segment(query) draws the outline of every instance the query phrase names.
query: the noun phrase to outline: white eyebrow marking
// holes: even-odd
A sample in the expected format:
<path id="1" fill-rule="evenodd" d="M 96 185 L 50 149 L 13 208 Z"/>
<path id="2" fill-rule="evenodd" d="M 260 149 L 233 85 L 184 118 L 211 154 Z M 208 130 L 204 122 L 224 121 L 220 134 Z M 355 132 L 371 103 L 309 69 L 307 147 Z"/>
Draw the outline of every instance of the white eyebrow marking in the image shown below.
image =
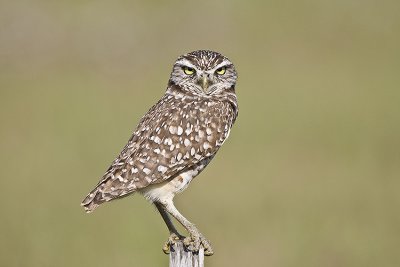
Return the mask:
<path id="1" fill-rule="evenodd" d="M 189 61 L 188 60 L 183 58 L 183 59 L 180 60 L 176 62 L 177 65 L 181 65 L 193 68 L 193 70 L 194 68 L 197 72 L 198 70 L 195 65 L 194 65 Z"/>
<path id="2" fill-rule="evenodd" d="M 231 65 L 232 64 L 228 61 L 223 61 L 223 62 L 219 64 L 215 67 L 211 70 L 214 71 L 222 67 Z"/>

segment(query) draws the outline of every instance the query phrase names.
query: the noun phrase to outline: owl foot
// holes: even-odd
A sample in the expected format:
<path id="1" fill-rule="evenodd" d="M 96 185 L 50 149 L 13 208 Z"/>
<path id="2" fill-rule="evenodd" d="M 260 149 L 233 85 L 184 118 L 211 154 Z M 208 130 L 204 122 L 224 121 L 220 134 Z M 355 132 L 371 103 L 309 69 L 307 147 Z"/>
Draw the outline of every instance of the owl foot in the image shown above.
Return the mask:
<path id="1" fill-rule="evenodd" d="M 205 256 L 209 256 L 213 255 L 214 252 L 213 251 L 209 241 L 201 234 L 191 234 L 190 237 L 186 237 L 183 241 L 184 244 L 188 250 L 194 252 L 198 252 L 202 246 L 204 249 L 204 254 Z"/>
<path id="2" fill-rule="evenodd" d="M 165 254 L 169 254 L 171 251 L 172 250 L 173 252 L 173 245 L 175 245 L 177 241 L 182 240 L 185 238 L 185 237 L 179 234 L 173 233 L 172 232 L 168 239 L 165 243 L 162 249 Z"/>

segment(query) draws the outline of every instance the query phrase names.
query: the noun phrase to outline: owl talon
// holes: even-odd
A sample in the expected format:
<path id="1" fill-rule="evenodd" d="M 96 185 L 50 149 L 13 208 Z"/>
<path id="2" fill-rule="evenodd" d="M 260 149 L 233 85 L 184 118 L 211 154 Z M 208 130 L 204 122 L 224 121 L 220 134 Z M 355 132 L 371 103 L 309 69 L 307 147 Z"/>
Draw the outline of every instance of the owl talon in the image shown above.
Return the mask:
<path id="1" fill-rule="evenodd" d="M 198 253 L 198 252 L 202 246 L 204 249 L 204 254 L 205 256 L 209 256 L 213 255 L 214 252 L 213 251 L 209 241 L 202 235 L 201 234 L 199 235 L 192 234 L 190 237 L 186 237 L 183 241 L 184 244 L 188 250 L 193 252 Z"/>
<path id="2" fill-rule="evenodd" d="M 173 245 L 177 244 L 176 243 L 176 241 L 181 240 L 185 238 L 184 236 L 178 234 L 172 233 L 168 238 L 168 239 L 163 246 L 163 248 L 162 249 L 165 254 L 169 254 L 173 249 Z"/>

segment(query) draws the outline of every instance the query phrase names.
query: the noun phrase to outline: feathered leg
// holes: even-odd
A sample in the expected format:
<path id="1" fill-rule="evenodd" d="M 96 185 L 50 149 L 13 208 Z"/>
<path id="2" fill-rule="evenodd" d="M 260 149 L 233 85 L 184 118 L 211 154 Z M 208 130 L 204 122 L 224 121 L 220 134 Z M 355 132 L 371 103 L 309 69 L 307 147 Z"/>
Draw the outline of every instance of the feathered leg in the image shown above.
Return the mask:
<path id="1" fill-rule="evenodd" d="M 163 249 L 164 253 L 169 254 L 171 246 L 173 246 L 177 240 L 180 240 L 186 238 L 180 234 L 179 233 L 175 227 L 168 214 L 163 208 L 163 207 L 160 203 L 156 202 L 154 203 L 162 217 L 167 226 L 170 233 L 170 235 L 166 243 L 164 244 Z"/>

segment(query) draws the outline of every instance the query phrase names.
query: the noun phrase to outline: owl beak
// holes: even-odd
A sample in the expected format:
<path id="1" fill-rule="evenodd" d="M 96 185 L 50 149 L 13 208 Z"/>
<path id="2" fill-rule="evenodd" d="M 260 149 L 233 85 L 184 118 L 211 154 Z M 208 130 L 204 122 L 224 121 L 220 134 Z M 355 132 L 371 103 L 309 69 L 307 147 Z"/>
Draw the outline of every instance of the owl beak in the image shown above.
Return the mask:
<path id="1" fill-rule="evenodd" d="M 199 84 L 202 88 L 205 93 L 208 93 L 208 89 L 210 84 L 210 82 L 206 76 L 202 76 L 199 81 Z"/>

